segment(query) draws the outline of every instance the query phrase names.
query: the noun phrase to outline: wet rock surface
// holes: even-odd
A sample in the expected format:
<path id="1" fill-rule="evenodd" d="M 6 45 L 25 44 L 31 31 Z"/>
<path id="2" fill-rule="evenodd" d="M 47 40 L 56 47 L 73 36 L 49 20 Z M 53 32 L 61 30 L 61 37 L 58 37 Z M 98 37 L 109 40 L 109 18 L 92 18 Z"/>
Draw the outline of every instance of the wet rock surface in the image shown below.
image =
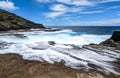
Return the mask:
<path id="1" fill-rule="evenodd" d="M 48 44 L 50 45 L 54 45 L 57 44 L 53 41 L 48 41 Z"/>
<path id="2" fill-rule="evenodd" d="M 23 70 L 21 72 L 23 75 L 24 71 L 26 71 L 28 67 L 26 64 L 24 64 L 20 67 L 19 66 L 20 65 L 25 62 L 23 61 L 30 62 L 32 64 L 37 61 L 28 61 L 31 60 L 38 60 L 37 62 L 41 64 L 44 63 L 48 62 L 46 66 L 53 65 L 53 68 L 56 67 L 56 62 L 60 62 L 57 64 L 60 69 L 62 69 L 60 65 L 64 66 L 64 69 L 59 71 L 63 71 L 62 72 L 56 71 L 59 69 L 57 69 L 54 71 L 53 70 L 53 69 L 50 70 L 50 74 L 54 75 L 52 76 L 50 75 L 46 76 L 49 73 L 45 72 L 44 73 L 46 77 L 50 78 L 54 78 L 55 75 L 56 78 L 60 78 L 58 77 L 61 73 L 62 74 L 66 76 L 61 78 L 67 78 L 68 75 L 63 73 L 66 70 L 67 70 L 76 76 L 74 77 L 72 75 L 71 78 L 80 78 L 79 77 L 75 77 L 78 76 L 80 76 L 80 77 L 81 78 L 96 78 L 98 74 L 99 75 L 103 78 L 110 78 L 105 76 L 112 76 L 111 78 L 119 78 L 119 71 L 120 71 L 119 67 L 120 63 L 119 61 L 120 55 L 120 51 L 118 50 L 112 49 L 107 46 L 104 46 L 95 44 L 85 45 L 82 47 L 72 44 L 59 44 L 53 41 L 43 42 L 39 42 L 35 44 L 27 44 L 15 43 L 11 45 L 8 45 L 9 43 L 1 41 L 1 45 L 4 45 L 0 51 L 1 54 L 5 54 L 5 55 L 0 55 L 2 57 L 6 55 L 8 58 L 4 57 L 5 58 L 0 58 L 1 60 L 5 59 L 9 59 L 9 63 L 8 61 L 6 64 L 6 61 L 2 62 L 0 60 L 1 64 L 5 63 L 2 67 L 4 67 L 5 64 L 8 65 L 13 60 L 17 60 L 18 66 L 15 62 L 13 65 L 10 65 L 11 68 L 13 68 L 13 66 L 17 68 L 21 68 L 19 70 Z M 37 71 L 39 75 L 39 73 L 45 70 L 48 70 L 48 68 L 39 68 L 39 66 L 38 64 L 38 68 L 35 68 L 35 73 Z M 20 62 L 15 58 L 14 58 L 11 60 L 9 57 L 19 57 L 21 58 Z M 5 67 L 7 72 L 8 69 L 12 74 L 12 72 L 16 72 L 16 70 L 10 71 L 12 70 L 8 68 L 10 67 Z M 17 76 L 24 77 L 20 75 L 22 74 L 16 75 L 16 74 L 12 76 L 15 77 L 13 76 L 17 77 Z M 48 43 L 49 42 L 55 43 L 55 45 L 54 46 Z M 76 72 L 80 74 L 79 75 L 75 73 L 73 73 L 73 71 L 78 71 Z M 38 77 L 42 78 L 41 75 L 42 77 L 41 73 Z M 72 68 L 68 68 L 72 70 L 65 69 L 69 67 L 71 67 Z M 89 77 L 89 73 L 93 75 Z M 27 75 L 26 77 L 28 77 L 29 74 L 24 74 Z M 8 54 L 6 53 L 8 53 L 13 53 L 14 54 Z M 58 72 L 59 73 L 54 73 L 52 72 Z M 44 70 L 40 71 L 39 70 L 43 69 Z M 26 66 L 23 69 L 22 67 Z M 35 67 L 37 64 L 35 63 Z M 36 73 L 33 74 L 36 75 L 37 75 Z M 115 60 L 118 59 L 118 61 Z M 16 54 L 14 55 L 15 52 Z M 73 70 L 76 69 L 78 70 Z M 104 74 L 106 75 L 101 75 Z M 18 55 L 22 55 L 20 56 Z M 21 61 L 22 59 L 22 63 Z M 62 61 L 62 65 L 61 63 Z M 5 75 L 7 75 L 6 73 Z M 11 75 L 10 77 L 12 77 Z M 27 60 L 24 60 L 25 59 Z M 48 64 L 49 63 L 51 64 Z M 116 75 L 118 76 L 115 76 Z"/>
<path id="3" fill-rule="evenodd" d="M 101 42 L 100 45 L 105 46 L 107 46 L 115 49 L 120 50 L 120 30 L 116 30 L 116 32 L 115 30 L 111 38 L 106 40 L 106 41 Z"/>
<path id="4" fill-rule="evenodd" d="M 12 34 L 15 36 L 19 38 L 26 38 L 28 37 L 23 34 Z"/>
<path id="5" fill-rule="evenodd" d="M 61 63 L 49 64 L 46 62 L 31 61 L 25 60 L 22 59 L 22 56 L 15 54 L 6 54 L 4 55 L 0 55 L 0 77 L 3 78 L 119 78 L 119 76 L 114 76 L 110 75 L 106 76 L 98 72 L 94 71 L 87 72 L 83 72 L 79 70 L 75 70 L 67 67 L 65 66 Z"/>
<path id="6" fill-rule="evenodd" d="M 120 41 L 120 30 L 116 30 L 116 32 L 115 30 L 111 38 L 111 39 L 115 41 L 115 42 Z"/>
<path id="7" fill-rule="evenodd" d="M 0 49 L 6 49 L 8 45 L 12 44 L 11 43 L 3 42 L 5 41 L 0 41 Z"/>

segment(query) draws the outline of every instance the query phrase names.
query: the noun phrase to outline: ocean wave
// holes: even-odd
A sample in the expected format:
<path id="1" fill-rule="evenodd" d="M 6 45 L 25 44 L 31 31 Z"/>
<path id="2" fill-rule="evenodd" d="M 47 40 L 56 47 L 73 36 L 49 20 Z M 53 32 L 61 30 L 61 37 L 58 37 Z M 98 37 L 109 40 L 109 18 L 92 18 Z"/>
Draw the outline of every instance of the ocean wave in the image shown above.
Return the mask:
<path id="1" fill-rule="evenodd" d="M 120 57 L 120 54 L 113 51 L 110 52 L 114 54 L 114 56 L 118 56 L 119 54 L 119 57 L 114 57 L 114 58 L 109 56 L 109 52 L 108 52 L 104 50 L 107 53 L 103 55 L 102 56 L 103 53 L 100 54 L 94 51 L 92 51 L 82 48 L 80 46 L 76 46 L 80 48 L 75 49 L 75 45 L 65 44 L 60 44 L 50 45 L 46 42 L 40 42 L 42 43 L 28 44 L 20 44 L 20 43 L 8 45 L 5 49 L 0 49 L 0 54 L 12 53 L 16 53 L 23 56 L 23 58 L 28 60 L 32 60 L 43 61 L 41 62 L 45 61 L 49 63 L 54 64 L 56 62 L 63 62 L 66 66 L 76 69 L 80 69 L 85 71 L 94 70 L 102 72 L 108 74 L 112 73 L 115 74 L 120 75 L 117 71 L 113 70 L 115 69 L 115 66 L 111 63 L 114 62 Z"/>
<path id="2" fill-rule="evenodd" d="M 53 63 L 58 62 L 64 62 L 65 65 L 72 68 L 77 69 L 81 69 L 87 71 L 92 70 L 90 69 L 100 71 L 106 73 L 110 73 L 119 74 L 113 69 L 115 68 L 113 64 L 110 62 L 113 62 L 117 60 L 120 56 L 119 56 L 120 54 L 112 51 L 108 52 L 107 50 L 103 50 L 105 51 L 104 56 L 103 53 L 99 53 L 82 48 L 82 44 L 83 45 L 91 43 L 98 43 L 107 39 L 112 35 L 96 35 L 84 34 L 79 32 L 74 32 L 71 30 L 62 30 L 60 31 L 50 32 L 38 31 L 26 32 L 22 32 L 12 33 L 12 35 L 10 35 L 11 33 L 4 34 L 0 35 L 0 39 L 1 41 L 5 41 L 5 42 L 10 44 L 1 47 L 5 47 L 0 49 L 0 54 L 12 53 L 16 53 L 22 55 L 24 59 L 31 60 L 46 61 L 53 64 Z M 54 41 L 55 43 L 55 45 L 51 45 L 47 42 L 49 41 Z M 112 58 L 110 54 L 110 53 L 113 53 Z M 116 57 L 117 56 L 119 57 Z"/>
<path id="3" fill-rule="evenodd" d="M 28 44 L 26 43 L 30 44 L 29 43 L 41 42 L 54 41 L 60 44 L 60 43 L 63 44 L 68 44 L 83 45 L 92 43 L 96 43 L 96 44 L 100 43 L 100 42 L 105 40 L 109 38 L 111 35 L 96 35 L 84 34 L 79 32 L 78 34 L 78 32 L 74 32 L 71 30 L 60 30 L 62 31 L 50 32 L 39 31 L 29 32 L 19 32 L 16 34 L 24 34 L 22 35 L 26 36 L 26 38 L 22 38 L 18 37 L 15 35 L 9 35 L 3 34 L 5 35 L 0 35 L 0 40 L 2 40 L 8 42 L 19 43 L 23 43 Z"/>

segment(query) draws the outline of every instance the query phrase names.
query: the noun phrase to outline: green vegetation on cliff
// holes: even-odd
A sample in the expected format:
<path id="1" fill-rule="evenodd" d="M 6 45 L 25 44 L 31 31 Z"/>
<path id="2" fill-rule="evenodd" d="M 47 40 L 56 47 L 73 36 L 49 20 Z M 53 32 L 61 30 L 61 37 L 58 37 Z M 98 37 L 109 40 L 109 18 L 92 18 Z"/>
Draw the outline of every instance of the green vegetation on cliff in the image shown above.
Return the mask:
<path id="1" fill-rule="evenodd" d="M 12 30 L 25 29 L 38 28 L 45 28 L 42 24 L 38 24 L 25 19 L 12 13 L 8 12 L 4 10 L 1 10 L 0 8 L 0 31 Z"/>

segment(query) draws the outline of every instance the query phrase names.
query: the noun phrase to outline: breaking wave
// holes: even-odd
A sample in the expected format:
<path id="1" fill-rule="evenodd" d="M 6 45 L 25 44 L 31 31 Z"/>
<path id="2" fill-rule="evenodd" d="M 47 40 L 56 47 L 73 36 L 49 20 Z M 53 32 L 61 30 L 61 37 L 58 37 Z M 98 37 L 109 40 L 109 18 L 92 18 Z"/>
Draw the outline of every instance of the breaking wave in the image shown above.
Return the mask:
<path id="1" fill-rule="evenodd" d="M 23 43 L 27 44 L 31 43 L 40 42 L 55 41 L 56 43 L 67 44 L 83 45 L 93 43 L 99 43 L 109 38 L 111 36 L 109 35 L 92 35 L 91 33 L 91 35 L 80 33 L 82 32 L 77 33 L 79 32 L 74 32 L 71 30 L 61 30 L 63 31 L 49 32 L 44 32 L 38 31 L 30 32 L 26 32 L 12 33 L 13 35 L 6 34 L 6 36 L 4 33 L 4 35 L 0 37 L 0 40 L 8 42 Z M 15 37 L 17 36 L 13 34 L 21 34 L 22 36 L 22 34 L 27 38 L 23 38 Z"/>
<path id="2" fill-rule="evenodd" d="M 104 57 L 102 53 L 98 53 L 94 51 L 91 51 L 81 47 L 83 45 L 91 43 L 98 43 L 105 40 L 111 36 L 109 35 L 91 35 L 70 31 L 72 30 L 61 30 L 63 31 L 50 32 L 38 31 L 26 32 L 8 33 L 0 34 L 0 40 L 8 44 L 6 45 L 1 47 L 0 52 L 0 54 L 12 53 L 16 53 L 22 55 L 24 59 L 31 60 L 46 61 L 53 64 L 53 63 L 58 62 L 64 62 L 65 65 L 72 68 L 77 69 L 81 69 L 85 71 L 94 70 L 95 70 L 107 73 L 106 74 L 110 73 L 119 74 L 114 70 L 115 66 L 111 63 L 117 60 L 120 56 L 120 52 L 116 52 L 105 50 L 103 50 L 104 54 Z M 51 45 L 47 42 L 50 42 L 48 41 L 55 42 L 55 44 Z"/>

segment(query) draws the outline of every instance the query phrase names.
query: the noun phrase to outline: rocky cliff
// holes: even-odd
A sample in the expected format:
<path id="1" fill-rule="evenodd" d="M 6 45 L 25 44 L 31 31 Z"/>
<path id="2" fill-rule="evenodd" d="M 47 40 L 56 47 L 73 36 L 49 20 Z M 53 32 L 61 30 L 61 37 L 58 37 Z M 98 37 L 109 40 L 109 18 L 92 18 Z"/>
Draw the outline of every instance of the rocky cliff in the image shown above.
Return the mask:
<path id="1" fill-rule="evenodd" d="M 1 10 L 0 8 L 0 31 L 12 30 L 25 29 L 38 28 L 45 28 L 42 24 L 38 24 L 25 19 L 12 13 L 8 12 L 4 10 Z"/>
<path id="2" fill-rule="evenodd" d="M 117 31 L 114 31 L 112 36 L 110 37 L 112 38 L 107 39 L 107 40 L 100 43 L 100 45 L 107 46 L 111 47 L 111 48 L 120 50 L 120 30 L 115 30 Z"/>

